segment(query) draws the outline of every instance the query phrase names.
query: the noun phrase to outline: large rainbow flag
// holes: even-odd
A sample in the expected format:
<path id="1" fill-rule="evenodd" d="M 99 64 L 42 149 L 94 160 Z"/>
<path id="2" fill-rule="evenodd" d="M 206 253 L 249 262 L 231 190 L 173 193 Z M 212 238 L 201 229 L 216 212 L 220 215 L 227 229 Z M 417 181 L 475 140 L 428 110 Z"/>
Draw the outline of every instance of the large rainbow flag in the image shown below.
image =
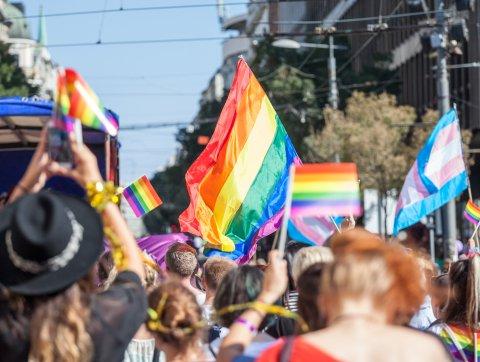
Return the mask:
<path id="1" fill-rule="evenodd" d="M 244 60 L 240 59 L 237 64 L 237 70 L 227 99 L 213 134 L 204 150 L 186 173 L 186 183 L 190 198 L 190 205 L 180 216 L 179 220 L 182 231 L 189 232 L 202 237 L 207 243 L 207 247 L 223 252 L 240 263 L 247 262 L 255 252 L 257 240 L 275 231 L 278 227 L 285 202 L 289 170 L 291 163 L 300 163 L 296 152 L 280 120 L 263 89 Z M 212 254 L 219 253 L 213 249 Z"/>

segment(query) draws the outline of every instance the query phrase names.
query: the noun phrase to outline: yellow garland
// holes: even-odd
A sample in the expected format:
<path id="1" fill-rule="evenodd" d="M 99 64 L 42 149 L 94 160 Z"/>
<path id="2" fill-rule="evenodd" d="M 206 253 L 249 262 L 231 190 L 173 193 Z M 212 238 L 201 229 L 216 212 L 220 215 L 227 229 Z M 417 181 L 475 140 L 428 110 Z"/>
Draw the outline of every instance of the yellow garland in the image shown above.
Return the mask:
<path id="1" fill-rule="evenodd" d="M 127 263 L 127 258 L 123 250 L 123 244 L 119 240 L 116 234 L 109 227 L 105 226 L 104 229 L 104 233 L 110 244 L 111 249 L 111 253 L 114 264 L 118 271 L 122 271 L 126 269 Z"/>
<path id="2" fill-rule="evenodd" d="M 100 213 L 102 213 L 107 205 L 107 204 L 111 202 L 118 205 L 120 200 L 120 196 L 122 192 L 122 188 L 115 186 L 112 181 L 104 182 L 98 181 L 100 182 L 89 182 L 86 186 L 86 193 L 91 206 Z M 116 268 L 120 271 L 125 270 L 127 263 L 127 259 L 123 250 L 123 245 L 112 229 L 105 225 L 104 229 L 104 233 L 110 244 L 112 257 Z"/>
<path id="3" fill-rule="evenodd" d="M 301 328 L 302 332 L 308 332 L 309 330 L 308 326 L 300 315 L 281 306 L 267 304 L 257 301 L 252 302 L 226 306 L 227 307 L 222 308 L 216 312 L 216 316 L 219 316 L 241 310 L 254 309 L 267 314 L 277 315 L 281 317 L 290 318 L 296 320 Z M 160 320 L 169 294 L 163 294 L 156 309 L 148 308 L 149 321 L 147 322 L 148 326 L 151 330 L 165 333 L 175 331 L 180 331 L 186 334 L 191 334 L 197 329 L 202 328 L 207 324 L 203 321 L 198 322 L 189 327 L 179 328 L 166 327 Z"/>
<path id="4" fill-rule="evenodd" d="M 271 314 L 286 318 L 294 319 L 298 322 L 302 332 L 308 332 L 309 330 L 308 326 L 300 315 L 285 308 L 281 306 L 275 305 L 271 305 L 258 301 L 253 301 L 253 302 L 231 305 L 225 307 L 216 312 L 217 317 L 218 316 L 237 311 L 241 310 L 252 309 L 268 314 Z"/>
<path id="5" fill-rule="evenodd" d="M 120 200 L 120 196 L 122 192 L 122 188 L 115 186 L 113 182 L 110 181 L 106 182 L 91 182 L 87 183 L 86 188 L 86 192 L 91 206 L 99 212 L 103 212 L 103 211 L 108 203 L 111 202 L 118 205 Z"/>

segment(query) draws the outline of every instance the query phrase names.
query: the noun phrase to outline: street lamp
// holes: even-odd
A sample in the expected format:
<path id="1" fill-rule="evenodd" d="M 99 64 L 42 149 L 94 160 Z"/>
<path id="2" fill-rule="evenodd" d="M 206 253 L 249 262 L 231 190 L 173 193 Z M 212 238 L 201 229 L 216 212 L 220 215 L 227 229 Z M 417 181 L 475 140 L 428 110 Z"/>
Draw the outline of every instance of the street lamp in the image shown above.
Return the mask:
<path id="1" fill-rule="evenodd" d="M 281 48 L 291 49 L 310 48 L 314 48 L 329 49 L 332 47 L 333 49 L 344 50 L 349 49 L 345 46 L 337 45 L 323 44 L 311 43 L 299 42 L 295 40 L 291 39 L 282 38 L 274 41 L 272 43 L 273 46 Z"/>
<path id="2" fill-rule="evenodd" d="M 289 49 L 312 48 L 329 49 L 329 59 L 328 63 L 329 81 L 329 102 L 333 109 L 338 109 L 338 90 L 336 78 L 336 63 L 334 55 L 334 49 L 341 50 L 345 50 L 348 48 L 346 46 L 336 45 L 333 44 L 333 38 L 331 35 L 329 38 L 329 44 L 323 44 L 311 43 L 299 42 L 295 40 L 285 38 L 276 40 L 272 42 L 272 46 Z"/>

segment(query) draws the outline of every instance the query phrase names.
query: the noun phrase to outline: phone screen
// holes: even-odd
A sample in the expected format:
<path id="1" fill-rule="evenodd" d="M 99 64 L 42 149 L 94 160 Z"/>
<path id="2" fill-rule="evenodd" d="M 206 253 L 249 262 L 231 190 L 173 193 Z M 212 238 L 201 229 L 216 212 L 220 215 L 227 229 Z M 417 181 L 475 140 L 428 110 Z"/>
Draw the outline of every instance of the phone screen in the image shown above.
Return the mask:
<path id="1" fill-rule="evenodd" d="M 49 158 L 54 161 L 59 163 L 62 167 L 72 167 L 73 163 L 73 159 L 68 134 L 67 132 L 58 128 L 50 127 L 48 130 L 48 150 Z"/>

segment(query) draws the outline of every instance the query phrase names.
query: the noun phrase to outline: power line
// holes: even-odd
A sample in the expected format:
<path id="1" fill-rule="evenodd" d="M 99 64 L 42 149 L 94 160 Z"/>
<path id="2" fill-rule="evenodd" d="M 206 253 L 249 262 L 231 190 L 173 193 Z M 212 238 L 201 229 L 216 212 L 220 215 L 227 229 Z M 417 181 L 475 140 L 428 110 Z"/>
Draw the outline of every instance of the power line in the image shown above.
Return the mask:
<path id="1" fill-rule="evenodd" d="M 264 37 L 264 35 L 254 35 L 250 36 L 244 35 L 240 35 L 232 37 L 219 36 L 209 37 L 170 38 L 156 39 L 132 40 L 119 40 L 115 41 L 64 43 L 53 44 L 48 46 L 48 48 L 82 47 L 87 46 L 98 46 L 121 45 L 157 44 L 168 43 L 179 43 L 194 42 L 213 41 L 235 39 L 260 39 Z M 356 34 L 373 34 L 372 38 L 383 32 L 389 32 L 409 30 L 420 29 L 424 28 L 435 27 L 435 25 L 412 25 L 408 26 L 390 27 L 386 29 L 374 31 L 366 29 L 355 29 L 338 30 L 328 35 L 337 36 L 343 35 L 348 36 Z M 273 34 L 277 37 L 290 36 L 298 36 L 319 35 L 311 32 L 298 32 L 296 33 L 279 33 Z M 28 44 L 26 47 L 30 47 Z"/>
<path id="2" fill-rule="evenodd" d="M 84 15 L 102 14 L 113 13 L 148 11 L 173 10 L 206 8 L 213 7 L 218 7 L 218 4 L 214 3 L 203 3 L 201 4 L 171 5 L 140 7 L 123 8 L 123 6 L 118 8 L 99 10 L 89 10 L 66 12 L 62 12 L 46 14 L 42 15 L 46 18 L 51 17 L 79 16 Z M 225 4 L 225 6 L 243 6 L 253 4 L 271 4 L 280 2 L 287 2 L 287 1 L 269 0 L 264 1 L 255 1 L 251 2 L 247 1 L 235 2 Z M 27 15 L 7 18 L 10 20 L 19 19 L 41 18 L 42 14 L 36 14 L 34 15 Z M 313 1 L 315 0 L 288 0 L 289 2 Z"/>
<path id="3" fill-rule="evenodd" d="M 129 96 L 127 97 L 134 96 L 195 96 L 199 95 L 200 92 L 189 92 L 191 93 L 183 92 L 99 92 L 101 93 L 97 93 L 101 96 Z"/>
<path id="4" fill-rule="evenodd" d="M 427 12 L 417 12 L 394 14 L 390 15 L 378 16 L 365 17 L 353 18 L 339 19 L 334 22 L 336 23 L 345 23 L 364 22 L 371 21 L 376 22 L 407 17 L 427 16 L 435 14 L 439 11 L 429 11 Z M 256 24 L 268 24 L 270 23 L 282 25 L 312 25 L 323 24 L 326 20 L 288 20 L 284 21 L 272 21 L 274 22 L 262 21 L 256 22 Z"/>
<path id="5" fill-rule="evenodd" d="M 168 38 L 160 39 L 138 40 L 128 40 L 93 42 L 64 43 L 48 45 L 48 48 L 59 48 L 72 47 L 95 46 L 118 45 L 129 45 L 150 44 L 157 43 L 155 44 L 168 43 L 180 43 L 191 42 L 214 41 L 232 39 L 232 37 L 221 37 L 218 36 L 214 37 L 203 37 L 181 38 Z M 245 36 L 238 36 L 234 38 L 249 38 L 251 37 Z"/>

